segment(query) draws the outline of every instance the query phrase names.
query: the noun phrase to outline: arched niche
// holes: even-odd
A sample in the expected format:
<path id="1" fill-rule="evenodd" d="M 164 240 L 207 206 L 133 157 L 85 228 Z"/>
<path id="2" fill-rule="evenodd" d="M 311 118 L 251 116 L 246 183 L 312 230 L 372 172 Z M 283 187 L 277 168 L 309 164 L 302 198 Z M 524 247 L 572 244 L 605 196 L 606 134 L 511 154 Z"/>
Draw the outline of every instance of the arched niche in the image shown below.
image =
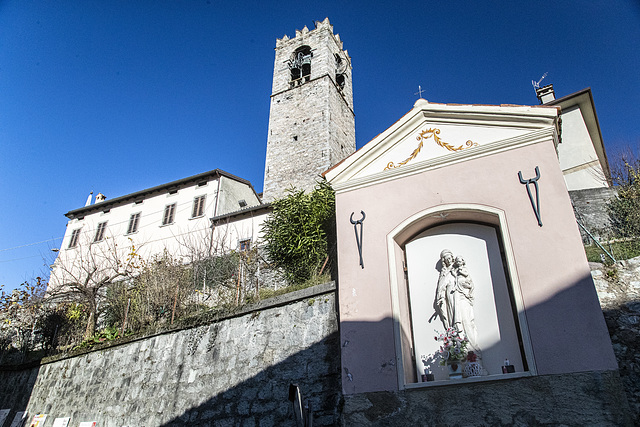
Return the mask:
<path id="1" fill-rule="evenodd" d="M 396 227 L 388 236 L 390 270 L 399 382 L 400 389 L 426 385 L 448 384 L 448 376 L 444 367 L 439 366 L 437 357 L 429 360 L 438 350 L 440 343 L 434 339 L 435 335 L 445 330 L 447 322 L 436 310 L 439 278 L 442 270 L 441 252 L 447 248 L 455 257 L 462 257 L 466 265 L 465 270 L 456 267 L 453 271 L 465 271 L 465 281 L 471 279 L 473 286 L 473 300 L 471 310 L 477 333 L 476 346 L 480 351 L 483 376 L 461 381 L 473 381 L 495 379 L 534 374 L 535 370 L 517 279 L 504 212 L 490 207 L 475 205 L 447 205 L 429 209 L 412 216 Z M 501 370 L 506 358 L 515 368 L 515 373 L 506 375 Z M 425 368 L 434 375 L 434 381 L 424 382 Z M 463 280 L 462 273 L 452 273 L 452 281 Z M 423 354 L 428 361 L 425 367 Z"/>

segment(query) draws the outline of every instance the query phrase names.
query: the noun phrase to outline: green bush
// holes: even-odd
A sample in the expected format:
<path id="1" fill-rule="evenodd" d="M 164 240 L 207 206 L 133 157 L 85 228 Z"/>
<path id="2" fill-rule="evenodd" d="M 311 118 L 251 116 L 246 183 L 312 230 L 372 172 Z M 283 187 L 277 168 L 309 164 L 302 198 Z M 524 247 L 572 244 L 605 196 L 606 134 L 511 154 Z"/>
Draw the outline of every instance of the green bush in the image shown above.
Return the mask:
<path id="1" fill-rule="evenodd" d="M 618 236 L 625 237 L 640 237 L 640 161 L 631 153 L 622 155 L 620 159 L 612 169 L 612 178 L 619 194 L 608 203 L 607 208 L 612 227 L 614 231 Z"/>
<path id="2" fill-rule="evenodd" d="M 629 148 L 615 155 L 611 164 L 611 179 L 617 191 L 617 195 L 607 203 L 607 211 L 611 225 L 610 229 L 605 232 L 607 242 L 600 242 L 616 260 L 630 259 L 640 255 L 640 161 L 634 151 Z M 601 262 L 603 254 L 605 263 L 612 263 L 610 257 L 600 248 L 596 245 L 585 246 L 588 261 Z"/>
<path id="3" fill-rule="evenodd" d="M 335 194 L 329 184 L 323 181 L 319 183 L 313 191 L 309 193 L 299 190 L 291 189 L 287 197 L 272 202 L 273 210 L 272 215 L 265 221 L 263 228 L 265 247 L 269 260 L 273 266 L 280 269 L 288 282 L 295 285 L 301 284 L 319 274 L 329 255 L 329 236 L 333 235 L 333 231 L 335 227 Z"/>

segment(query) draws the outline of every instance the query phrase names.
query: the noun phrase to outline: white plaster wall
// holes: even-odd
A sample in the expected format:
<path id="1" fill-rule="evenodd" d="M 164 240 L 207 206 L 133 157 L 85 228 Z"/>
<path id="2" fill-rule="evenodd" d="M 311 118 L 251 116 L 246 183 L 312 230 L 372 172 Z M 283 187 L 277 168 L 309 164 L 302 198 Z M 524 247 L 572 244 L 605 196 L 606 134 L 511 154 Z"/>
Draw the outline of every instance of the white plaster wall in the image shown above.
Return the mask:
<path id="1" fill-rule="evenodd" d="M 242 240 L 250 239 L 252 243 L 252 247 L 256 245 L 262 237 L 262 225 L 267 217 L 268 213 L 263 213 L 256 215 L 248 215 L 240 219 L 235 219 L 231 222 L 227 222 L 216 225 L 213 234 L 213 242 L 225 251 L 232 250 L 237 250 L 239 247 L 239 242 Z"/>
<path id="2" fill-rule="evenodd" d="M 193 186 L 181 189 L 175 194 L 165 193 L 146 198 L 140 203 L 133 202 L 112 208 L 107 212 L 100 212 L 85 216 L 82 220 L 75 219 L 69 221 L 63 244 L 63 250 L 67 250 L 73 229 L 82 228 L 82 235 L 81 244 L 93 240 L 97 226 L 101 222 L 107 221 L 107 227 L 106 236 L 119 242 L 125 243 L 130 238 L 138 247 L 144 247 L 145 252 L 157 253 L 166 248 L 173 251 L 177 246 L 177 240 L 181 235 L 208 227 L 208 217 L 213 216 L 217 192 L 217 180 L 212 180 L 202 187 Z M 194 198 L 206 194 L 205 212 L 203 216 L 196 218 L 191 218 Z M 165 206 L 177 203 L 173 224 L 163 226 L 162 222 Z M 127 235 L 127 231 L 131 214 L 141 213 L 137 232 Z"/>
<path id="3" fill-rule="evenodd" d="M 104 263 L 116 246 L 119 258 L 126 259 L 133 245 L 142 258 L 147 260 L 157 254 L 162 254 L 165 250 L 173 257 L 187 261 L 194 250 L 203 251 L 208 247 L 211 237 L 210 218 L 227 210 L 240 210 L 237 198 L 245 198 L 249 206 L 256 205 L 258 201 L 257 197 L 248 185 L 223 177 L 223 193 L 225 194 L 226 206 L 218 206 L 216 211 L 216 199 L 218 195 L 218 179 L 211 179 L 203 186 L 193 185 L 178 189 L 177 193 L 171 194 L 167 191 L 146 197 L 141 203 L 132 202 L 111 207 L 107 212 L 101 211 L 87 215 L 82 219 L 73 219 L 68 222 L 61 248 L 51 275 L 51 283 L 54 287 L 67 280 L 63 278 L 61 265 L 78 268 L 80 262 L 87 263 L 87 250 L 100 255 Z M 221 233 L 235 236 L 247 234 L 255 241 L 259 227 L 254 223 L 250 226 L 243 224 L 234 228 L 234 233 Z M 204 215 L 191 219 L 194 198 L 206 194 Z M 165 207 L 173 203 L 177 204 L 172 224 L 162 225 Z M 130 217 L 137 212 L 141 213 L 137 232 L 127 234 Z M 98 224 L 107 221 L 105 240 L 93 243 Z M 78 244 L 75 248 L 69 248 L 72 232 L 77 229 L 81 229 L 81 234 Z M 222 244 L 235 249 L 237 245 L 237 236 L 235 241 Z M 106 209 L 108 205 L 108 199 L 104 204 Z"/>
<path id="4" fill-rule="evenodd" d="M 576 107 L 563 111 L 561 115 L 562 127 L 562 133 L 561 142 L 557 148 L 560 166 L 564 173 L 566 183 L 569 191 L 592 188 L 606 187 L 607 185 L 604 172 L 601 167 L 586 125 L 580 109 L 577 105 Z M 583 165 L 586 165 L 591 162 L 599 162 L 584 169 L 578 168 Z M 572 168 L 578 169 L 571 172 L 564 172 Z"/>
<path id="5" fill-rule="evenodd" d="M 249 186 L 224 176 L 222 176 L 219 197 L 219 204 L 215 213 L 216 215 L 220 215 L 238 211 L 244 208 L 238 202 L 243 199 L 246 203 L 246 207 L 250 207 L 259 205 L 260 201 L 252 188 Z"/>
<path id="6" fill-rule="evenodd" d="M 564 176 L 565 181 L 568 191 L 607 187 L 606 181 L 602 178 L 604 175 L 599 164 L 595 164 L 589 167 L 571 172 L 565 173 Z"/>

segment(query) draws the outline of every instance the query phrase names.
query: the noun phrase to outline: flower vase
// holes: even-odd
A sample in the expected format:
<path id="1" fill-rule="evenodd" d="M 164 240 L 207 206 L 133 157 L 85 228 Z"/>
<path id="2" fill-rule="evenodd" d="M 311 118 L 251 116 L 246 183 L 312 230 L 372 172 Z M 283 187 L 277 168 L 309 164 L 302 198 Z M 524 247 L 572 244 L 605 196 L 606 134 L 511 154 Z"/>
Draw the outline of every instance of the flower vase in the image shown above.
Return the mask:
<path id="1" fill-rule="evenodd" d="M 481 375 L 482 371 L 482 369 L 479 362 L 470 362 L 465 366 L 464 370 L 464 374 L 468 377 L 476 377 Z"/>
<path id="2" fill-rule="evenodd" d="M 458 361 L 447 361 L 448 372 L 449 374 L 449 379 L 459 379 L 463 378 L 463 367 L 462 362 Z"/>

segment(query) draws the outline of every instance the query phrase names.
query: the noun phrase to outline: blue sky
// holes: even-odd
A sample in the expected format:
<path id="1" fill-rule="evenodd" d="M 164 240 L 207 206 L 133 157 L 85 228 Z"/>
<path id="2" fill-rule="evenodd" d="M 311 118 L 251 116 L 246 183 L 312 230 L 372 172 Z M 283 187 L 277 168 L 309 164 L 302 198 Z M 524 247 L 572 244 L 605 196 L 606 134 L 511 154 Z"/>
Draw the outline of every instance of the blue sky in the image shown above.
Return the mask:
<path id="1" fill-rule="evenodd" d="M 263 2 L 177 1 L 54 1 L 0 0 L 0 200 L 4 221 L 0 228 L 0 283 L 12 288 L 43 273 L 64 233 L 67 211 L 83 206 L 89 192 L 101 192 L 111 198 L 217 168 L 250 180 L 258 191 L 262 190 L 275 40 L 328 17 L 352 58 L 357 144 L 359 148 L 411 109 L 420 84 L 425 91 L 423 97 L 434 102 L 490 104 L 537 104 L 531 81 L 549 72 L 543 84 L 553 83 L 558 98 L 591 86 L 604 139 L 610 157 L 622 147 L 640 144 L 640 3 L 631 0 L 543 2 L 479 1 L 359 2 Z"/>

